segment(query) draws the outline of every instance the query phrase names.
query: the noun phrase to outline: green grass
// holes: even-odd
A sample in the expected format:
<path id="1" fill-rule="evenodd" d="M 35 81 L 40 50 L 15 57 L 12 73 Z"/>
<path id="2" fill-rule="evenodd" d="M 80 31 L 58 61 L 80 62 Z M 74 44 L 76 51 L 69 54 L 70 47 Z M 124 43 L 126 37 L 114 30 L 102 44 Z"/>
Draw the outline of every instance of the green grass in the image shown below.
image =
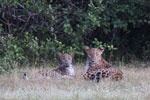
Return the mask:
<path id="1" fill-rule="evenodd" d="M 40 77 L 36 74 L 39 69 L 31 68 L 33 69 L 19 69 L 11 74 L 6 74 L 0 75 L 0 100 L 150 100 L 150 68 L 135 68 L 135 64 L 131 64 L 127 66 L 119 65 L 124 74 L 124 76 L 123 80 L 119 81 L 102 81 L 98 83 L 94 83 L 87 81 L 86 81 L 80 76 L 84 71 L 84 66 L 79 64 L 74 66 L 77 77 L 73 79 L 57 79 L 53 78 L 47 79 Z M 30 79 L 28 80 L 23 80 L 22 77 L 22 72 L 26 72 L 27 70 Z M 48 69 L 47 64 L 45 69 Z"/>

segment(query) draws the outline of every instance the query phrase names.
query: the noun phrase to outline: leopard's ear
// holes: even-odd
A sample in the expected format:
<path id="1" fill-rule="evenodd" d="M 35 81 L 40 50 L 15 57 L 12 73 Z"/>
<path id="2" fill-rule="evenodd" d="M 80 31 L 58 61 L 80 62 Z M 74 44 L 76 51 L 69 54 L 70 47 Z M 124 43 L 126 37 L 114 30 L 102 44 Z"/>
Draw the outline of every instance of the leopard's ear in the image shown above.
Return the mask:
<path id="1" fill-rule="evenodd" d="M 62 56 L 62 53 L 60 52 L 57 53 L 59 58 L 60 57 Z"/>
<path id="2" fill-rule="evenodd" d="M 99 49 L 103 52 L 105 50 L 104 47 L 102 47 Z"/>
<path id="3" fill-rule="evenodd" d="M 90 49 L 88 46 L 85 46 L 84 49 L 86 52 Z"/>
<path id="4" fill-rule="evenodd" d="M 70 54 L 72 57 L 73 58 L 74 57 L 74 53 L 70 53 Z"/>

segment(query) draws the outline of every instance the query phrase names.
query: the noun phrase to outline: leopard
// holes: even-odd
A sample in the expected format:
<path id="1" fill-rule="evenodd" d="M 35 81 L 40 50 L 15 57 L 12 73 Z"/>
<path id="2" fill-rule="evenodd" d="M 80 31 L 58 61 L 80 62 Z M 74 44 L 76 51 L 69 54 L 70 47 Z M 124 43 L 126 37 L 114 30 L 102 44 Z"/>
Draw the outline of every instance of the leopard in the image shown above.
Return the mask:
<path id="1" fill-rule="evenodd" d="M 60 52 L 56 53 L 58 54 L 58 58 L 60 59 L 58 67 L 54 69 L 50 70 L 49 69 L 45 70 L 44 69 L 37 72 L 36 75 L 37 76 L 40 78 L 42 78 L 40 77 L 48 79 L 53 78 L 71 78 L 75 77 L 75 72 L 73 67 L 72 62 L 74 55 L 74 53 L 64 53 L 64 54 Z M 24 79 L 27 79 L 27 73 L 24 73 L 23 76 Z"/>
<path id="2" fill-rule="evenodd" d="M 44 76 L 48 76 L 50 72 L 51 74 L 51 76 L 54 77 L 61 78 L 59 77 L 64 78 L 73 78 L 75 76 L 75 72 L 73 67 L 72 62 L 74 55 L 74 53 L 69 53 L 71 54 L 66 53 L 62 54 L 64 53 L 58 52 L 58 58 L 60 59 L 60 63 L 59 63 L 58 67 L 50 71 L 47 70 L 47 71 L 43 73 L 43 72 L 40 73 Z"/>
<path id="3" fill-rule="evenodd" d="M 95 48 L 91 48 L 87 46 L 85 46 L 84 49 L 87 55 L 86 66 L 85 67 L 85 71 L 86 73 L 89 69 L 92 70 L 103 68 L 108 68 L 112 66 L 102 57 L 102 55 L 104 51 L 104 47 L 100 48 L 101 49 Z"/>
<path id="4" fill-rule="evenodd" d="M 101 79 L 105 79 L 108 80 L 106 79 L 117 80 L 121 80 L 123 76 L 123 72 L 118 68 L 116 68 L 109 64 L 102 56 L 102 55 L 104 51 L 104 47 L 100 48 L 101 49 L 95 48 L 90 48 L 87 46 L 84 47 L 86 54 L 87 52 L 87 57 L 86 68 L 85 66 L 86 71 L 85 74 L 83 74 L 84 79 L 87 80 L 99 82 Z"/>
<path id="5" fill-rule="evenodd" d="M 123 72 L 118 68 L 112 67 L 108 68 L 102 68 L 90 71 L 91 70 L 88 71 L 84 74 L 83 75 L 84 79 L 87 80 L 91 81 L 92 82 L 97 82 L 97 83 L 101 80 L 116 80 L 114 81 L 122 80 L 123 76 Z"/>

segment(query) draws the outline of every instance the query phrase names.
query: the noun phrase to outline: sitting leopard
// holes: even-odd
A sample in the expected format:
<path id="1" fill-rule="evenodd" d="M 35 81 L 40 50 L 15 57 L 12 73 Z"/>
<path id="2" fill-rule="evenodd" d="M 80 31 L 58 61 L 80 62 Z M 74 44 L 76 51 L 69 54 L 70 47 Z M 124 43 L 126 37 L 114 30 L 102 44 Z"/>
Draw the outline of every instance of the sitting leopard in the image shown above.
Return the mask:
<path id="1" fill-rule="evenodd" d="M 111 67 L 109 68 L 102 68 L 90 71 L 87 71 L 83 76 L 85 80 L 89 80 L 93 82 L 98 82 L 103 79 L 110 80 L 117 80 L 115 81 L 120 80 L 121 80 L 123 76 L 123 72 L 119 69 L 117 68 Z"/>
<path id="2" fill-rule="evenodd" d="M 104 58 L 103 60 L 102 54 L 104 50 L 104 48 L 99 49 L 97 48 L 90 48 L 87 46 L 84 47 L 84 48 L 87 55 L 87 59 L 85 69 L 87 72 L 90 68 L 90 70 L 94 69 L 93 70 L 101 68 L 108 68 L 112 66 L 106 61 L 105 60 Z"/>
<path id="3" fill-rule="evenodd" d="M 91 80 L 95 82 L 95 81 L 99 82 L 99 80 L 104 79 L 108 79 L 117 80 L 122 79 L 122 76 L 123 74 L 121 70 L 117 68 L 112 67 L 108 62 L 103 59 L 102 54 L 104 50 L 104 48 L 99 49 L 97 48 L 90 48 L 87 46 L 84 47 L 84 48 L 87 54 L 86 70 L 86 73 L 83 75 L 84 79 L 89 80 Z"/>
<path id="4" fill-rule="evenodd" d="M 73 78 L 75 75 L 74 68 L 73 70 L 72 64 L 72 60 L 74 56 L 74 53 L 66 54 L 68 53 L 63 54 L 59 52 L 58 51 L 58 56 L 60 60 L 60 64 L 59 64 L 58 68 L 51 70 L 41 70 L 36 73 L 37 74 L 39 75 L 35 75 L 40 77 L 41 76 L 45 78 L 55 77 L 58 78 Z M 26 72 L 23 76 L 23 77 L 25 80 L 27 76 Z"/>

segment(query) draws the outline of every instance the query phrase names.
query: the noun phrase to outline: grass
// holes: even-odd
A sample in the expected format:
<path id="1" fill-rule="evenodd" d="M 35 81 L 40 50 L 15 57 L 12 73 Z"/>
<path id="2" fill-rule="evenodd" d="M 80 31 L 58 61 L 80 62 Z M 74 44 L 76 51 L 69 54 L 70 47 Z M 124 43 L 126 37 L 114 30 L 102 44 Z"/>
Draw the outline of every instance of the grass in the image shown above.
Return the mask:
<path id="1" fill-rule="evenodd" d="M 57 79 L 53 78 L 47 79 L 40 77 L 36 74 L 39 69 L 33 68 L 19 69 L 14 72 L 11 74 L 6 74 L 0 75 L 0 100 L 150 100 L 150 68 L 134 68 L 137 63 L 135 64 L 130 64 L 127 66 L 125 66 L 121 64 L 119 66 L 123 72 L 124 76 L 123 80 L 119 81 L 102 81 L 98 83 L 94 83 L 87 81 L 86 81 L 80 76 L 84 71 L 84 66 L 79 64 L 74 66 L 77 77 L 73 79 Z M 30 79 L 28 80 L 23 80 L 22 76 L 22 72 L 26 72 L 27 70 Z M 47 64 L 45 69 L 49 68 Z M 140 64 L 137 65 L 140 66 Z M 142 63 L 141 66 L 143 65 Z"/>

